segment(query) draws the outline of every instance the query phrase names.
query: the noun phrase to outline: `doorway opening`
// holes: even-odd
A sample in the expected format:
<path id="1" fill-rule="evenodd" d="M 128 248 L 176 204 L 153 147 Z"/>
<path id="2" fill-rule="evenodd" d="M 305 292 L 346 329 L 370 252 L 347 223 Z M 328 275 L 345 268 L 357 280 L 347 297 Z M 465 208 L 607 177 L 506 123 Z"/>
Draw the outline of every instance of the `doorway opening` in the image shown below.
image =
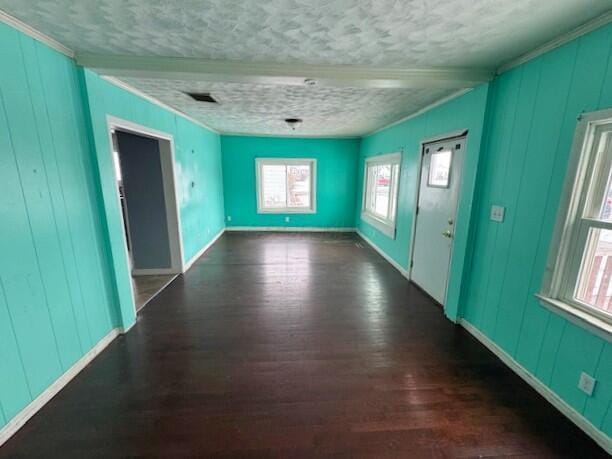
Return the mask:
<path id="1" fill-rule="evenodd" d="M 148 302 L 160 292 L 179 274 L 183 271 L 183 255 L 178 204 L 174 176 L 173 145 L 172 136 L 159 132 L 119 119 L 109 118 L 108 122 L 116 183 L 116 190 L 121 211 L 125 244 L 130 273 L 136 312 L 140 311 Z"/>
<path id="2" fill-rule="evenodd" d="M 422 143 L 420 175 L 416 205 L 416 216 L 413 232 L 413 239 L 410 267 L 410 278 L 416 285 L 441 305 L 445 306 L 450 265 L 454 240 L 456 216 L 467 133 L 463 131 L 461 134 Z"/>

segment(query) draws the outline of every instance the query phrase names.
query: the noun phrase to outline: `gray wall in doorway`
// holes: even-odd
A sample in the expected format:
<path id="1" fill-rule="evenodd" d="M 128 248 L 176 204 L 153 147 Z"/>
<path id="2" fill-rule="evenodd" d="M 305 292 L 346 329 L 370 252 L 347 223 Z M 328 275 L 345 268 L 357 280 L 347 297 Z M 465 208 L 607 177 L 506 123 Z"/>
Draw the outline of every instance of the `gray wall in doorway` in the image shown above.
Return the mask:
<path id="1" fill-rule="evenodd" d="M 159 144 L 157 140 L 133 134 L 116 131 L 125 200 L 127 207 L 133 269 L 162 269 L 171 267 L 171 253 L 170 248 Z"/>

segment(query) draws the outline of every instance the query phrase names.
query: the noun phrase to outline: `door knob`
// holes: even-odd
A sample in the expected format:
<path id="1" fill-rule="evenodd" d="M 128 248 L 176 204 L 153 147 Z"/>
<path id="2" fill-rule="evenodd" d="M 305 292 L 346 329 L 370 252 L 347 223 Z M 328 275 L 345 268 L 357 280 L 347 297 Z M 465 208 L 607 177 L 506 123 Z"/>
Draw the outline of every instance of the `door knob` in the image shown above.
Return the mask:
<path id="1" fill-rule="evenodd" d="M 449 225 L 453 225 L 454 223 L 453 219 L 448 219 L 448 223 Z"/>
<path id="2" fill-rule="evenodd" d="M 442 232 L 442 235 L 447 238 L 452 238 L 452 232 L 449 230 L 445 230 L 447 231 Z"/>

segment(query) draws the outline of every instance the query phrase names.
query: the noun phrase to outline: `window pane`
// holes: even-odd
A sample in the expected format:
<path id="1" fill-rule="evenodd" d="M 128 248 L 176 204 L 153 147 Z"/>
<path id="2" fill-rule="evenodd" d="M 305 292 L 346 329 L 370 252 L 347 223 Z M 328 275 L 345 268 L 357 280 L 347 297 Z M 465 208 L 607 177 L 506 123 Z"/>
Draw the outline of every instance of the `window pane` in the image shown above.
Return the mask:
<path id="1" fill-rule="evenodd" d="M 306 165 L 288 165 L 287 170 L 288 202 L 288 207 L 310 207 L 310 197 L 311 175 L 310 166 Z"/>
<path id="2" fill-rule="evenodd" d="M 612 278 L 612 230 L 602 229 L 591 229 L 584 255 L 582 270 L 579 277 L 577 299 L 592 306 L 597 309 L 608 312 L 612 312 L 610 301 L 612 293 L 611 276 Z"/>
<path id="3" fill-rule="evenodd" d="M 391 195 L 393 200 L 391 204 L 389 220 L 395 221 L 396 207 L 397 207 L 396 203 L 398 198 L 399 174 L 399 165 L 397 164 L 393 166 L 393 176 L 394 188 Z"/>
<path id="4" fill-rule="evenodd" d="M 601 220 L 610 221 L 612 220 L 612 169 L 611 169 L 607 182 L 606 188 L 605 189 L 600 211 L 599 217 Z"/>
<path id="5" fill-rule="evenodd" d="M 449 176 L 451 164 L 451 150 L 445 150 L 437 152 L 431 154 L 428 182 L 428 186 L 441 187 L 449 187 Z"/>
<path id="6" fill-rule="evenodd" d="M 279 208 L 286 207 L 286 165 L 262 165 L 263 203 L 264 208 Z"/>
<path id="7" fill-rule="evenodd" d="M 375 196 L 374 212 L 382 217 L 387 218 L 388 214 L 390 194 L 391 176 L 391 165 L 378 165 L 377 170 L 375 186 L 376 189 Z"/>
<path id="8" fill-rule="evenodd" d="M 374 212 L 376 197 L 376 189 L 375 182 L 376 184 L 377 166 L 369 166 L 367 170 L 368 177 L 367 178 L 367 186 L 366 205 L 366 209 L 371 212 Z"/>

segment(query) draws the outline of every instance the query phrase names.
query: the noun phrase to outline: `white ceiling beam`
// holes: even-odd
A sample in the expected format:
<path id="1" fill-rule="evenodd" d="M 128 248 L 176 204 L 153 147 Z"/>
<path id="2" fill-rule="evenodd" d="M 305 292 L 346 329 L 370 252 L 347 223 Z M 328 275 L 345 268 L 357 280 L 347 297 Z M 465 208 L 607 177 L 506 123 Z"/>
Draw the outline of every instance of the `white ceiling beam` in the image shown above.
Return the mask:
<path id="1" fill-rule="evenodd" d="M 376 67 L 345 65 L 310 65 L 300 64 L 254 63 L 224 60 L 212 60 L 193 58 L 142 56 L 129 56 L 83 53 L 77 53 L 76 60 L 79 65 L 90 68 L 103 75 L 115 77 L 127 77 L 173 79 L 192 81 L 238 82 L 266 84 L 304 85 L 304 79 L 314 79 L 319 86 L 374 88 L 469 88 L 490 80 L 494 75 L 494 69 Z"/>

